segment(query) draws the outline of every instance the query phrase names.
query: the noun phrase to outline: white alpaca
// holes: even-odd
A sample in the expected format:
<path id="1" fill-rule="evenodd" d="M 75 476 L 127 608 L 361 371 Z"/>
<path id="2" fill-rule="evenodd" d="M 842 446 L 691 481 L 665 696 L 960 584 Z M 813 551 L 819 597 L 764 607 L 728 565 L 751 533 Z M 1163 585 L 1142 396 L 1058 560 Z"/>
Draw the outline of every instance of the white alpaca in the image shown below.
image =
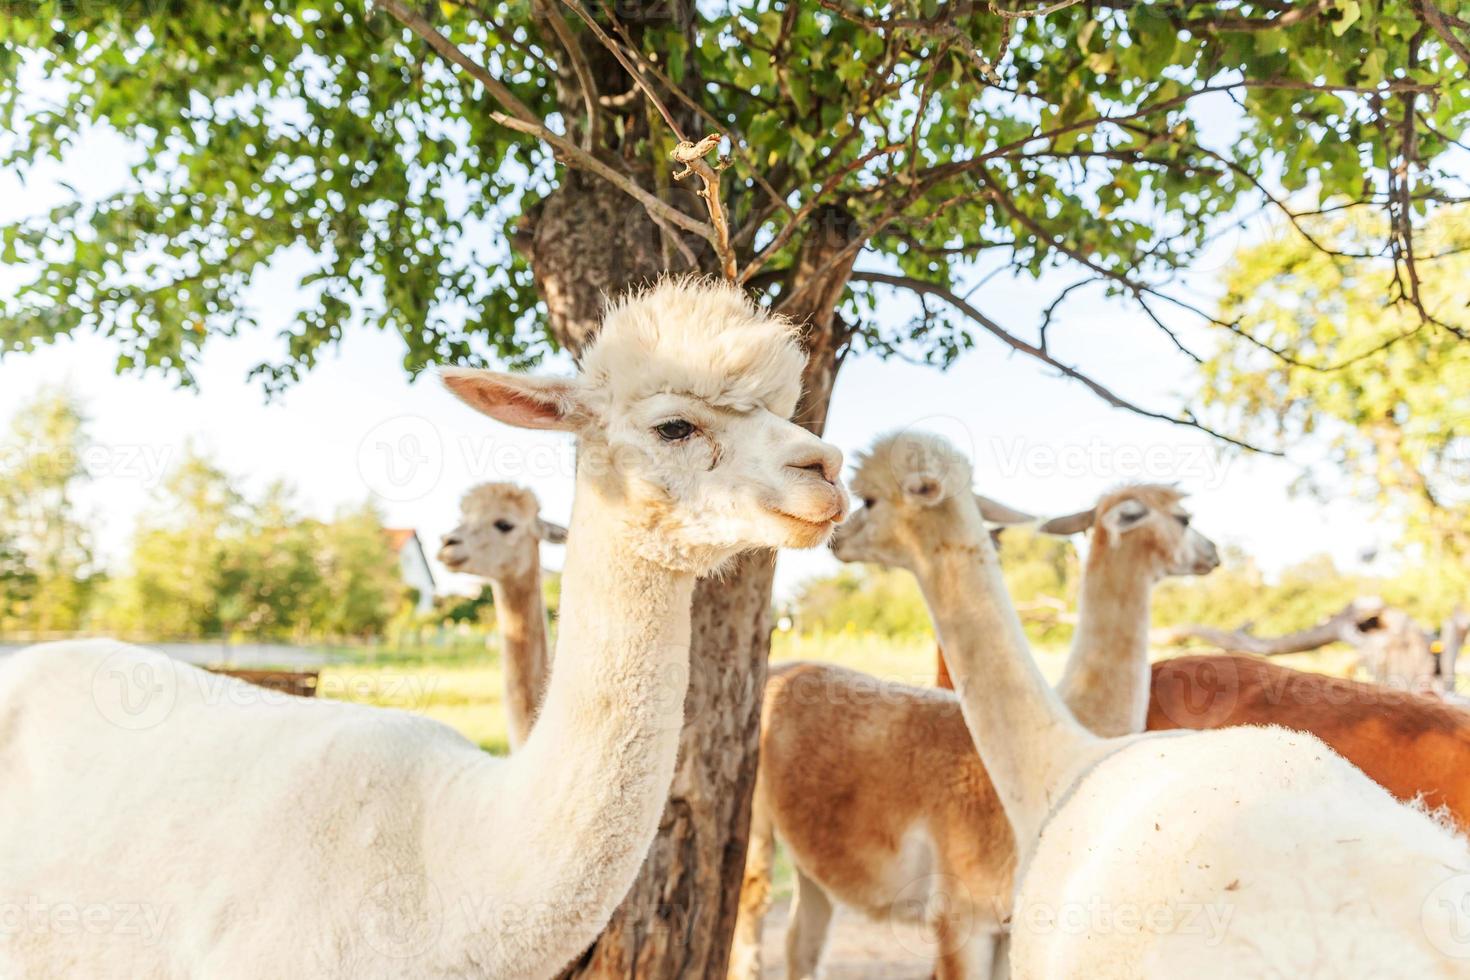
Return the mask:
<path id="1" fill-rule="evenodd" d="M 580 449 L 555 672 L 530 739 L 509 759 L 490 757 L 446 726 L 411 715 L 340 703 L 271 699 L 239 682 L 206 675 L 152 653 L 107 642 L 34 647 L 0 668 L 0 909 L 23 910 L 0 931 L 0 977 L 257 978 L 551 977 L 596 937 L 631 884 L 657 829 L 673 774 L 689 671 L 689 607 L 694 581 L 747 548 L 820 545 L 846 510 L 837 478 L 841 454 L 787 419 L 796 404 L 803 357 L 787 324 L 762 313 L 731 287 L 667 281 L 612 307 L 575 380 L 532 379 L 481 371 L 446 371 L 445 381 L 465 402 L 506 423 L 576 432 Z M 63 928 L 58 911 L 96 908 L 101 927 Z"/>
<path id="2" fill-rule="evenodd" d="M 766 688 L 750 847 L 732 954 L 731 977 L 759 980 L 761 923 L 765 912 L 774 839 L 781 839 L 794 866 L 795 894 L 786 940 L 786 972 L 792 979 L 814 976 L 835 901 L 876 917 L 928 917 L 939 979 L 988 976 L 1010 906 L 1016 852 L 1008 823 L 952 692 L 892 683 L 829 664 L 793 663 L 775 667 Z M 1219 564 L 1214 544 L 1191 528 L 1178 491 L 1160 486 L 1131 486 L 1107 494 L 1089 511 L 1048 522 L 1044 531 L 1070 534 L 1095 524 L 1083 579 L 1077 633 L 1061 692 L 1063 701 L 1086 726 L 1100 734 L 1124 734 L 1143 730 L 1149 690 L 1148 636 L 1150 594 L 1165 576 L 1206 574 Z M 986 521 L 1019 522 L 1025 515 L 976 496 Z"/>
<path id="3" fill-rule="evenodd" d="M 1010 967 L 1017 980 L 1061 978 L 1462 977 L 1470 973 L 1465 931 L 1470 885 L 1470 855 L 1464 841 L 1419 810 L 1403 805 L 1312 736 L 1271 727 L 1098 738 L 1075 721 L 1036 669 L 1003 583 L 992 545 L 969 493 L 970 464 L 940 439 L 905 434 L 879 442 L 861 465 L 853 485 L 867 502 L 840 531 L 834 546 L 841 558 L 899 564 L 915 573 L 934 617 L 957 687 L 963 715 L 1015 834 L 1019 856 Z"/>
<path id="4" fill-rule="evenodd" d="M 542 589 L 539 543 L 565 543 L 566 529 L 538 517 L 539 503 L 533 491 L 510 483 L 488 483 L 472 488 L 461 501 L 461 523 L 442 539 L 438 559 L 449 569 L 488 579 L 492 590 L 497 631 L 501 642 L 501 657 L 510 748 L 518 749 L 528 738 L 550 673 L 547 621 Z"/>

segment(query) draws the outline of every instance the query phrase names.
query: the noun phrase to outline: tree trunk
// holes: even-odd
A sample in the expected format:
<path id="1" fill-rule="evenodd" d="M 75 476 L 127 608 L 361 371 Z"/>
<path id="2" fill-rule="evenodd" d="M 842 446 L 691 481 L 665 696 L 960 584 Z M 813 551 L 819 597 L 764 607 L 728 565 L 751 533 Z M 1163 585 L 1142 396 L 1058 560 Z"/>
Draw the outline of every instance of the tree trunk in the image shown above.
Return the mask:
<path id="1" fill-rule="evenodd" d="M 743 555 L 727 574 L 698 583 L 693 597 L 690 682 L 678 766 L 658 834 L 636 882 L 599 940 L 563 974 L 567 977 L 724 978 L 744 864 L 757 756 L 760 710 L 770 638 L 770 598 L 775 556 L 769 551 Z M 599 181 L 569 173 L 567 181 L 530 215 L 517 244 L 528 255 L 549 311 L 552 334 L 575 354 L 594 335 L 604 298 L 663 273 L 670 251 L 660 232 L 630 199 Z M 821 433 L 845 337 L 835 312 L 851 269 L 851 261 L 827 262 L 848 240 L 853 224 L 829 216 L 807 240 L 793 276 L 821 270 L 825 283 L 805 292 L 801 306 L 783 312 L 804 325 L 802 336 L 809 357 L 797 419 L 813 432 Z"/>

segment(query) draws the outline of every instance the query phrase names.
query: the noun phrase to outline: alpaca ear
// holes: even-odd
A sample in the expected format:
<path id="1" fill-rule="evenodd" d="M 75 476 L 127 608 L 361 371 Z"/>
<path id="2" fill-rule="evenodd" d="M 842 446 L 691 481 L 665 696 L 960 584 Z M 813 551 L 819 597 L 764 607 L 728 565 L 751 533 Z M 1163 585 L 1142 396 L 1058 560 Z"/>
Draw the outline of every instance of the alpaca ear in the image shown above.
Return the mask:
<path id="1" fill-rule="evenodd" d="M 535 526 L 537 537 L 541 540 L 551 544 L 561 545 L 566 542 L 568 533 L 566 528 L 558 524 L 546 521 L 538 517 Z"/>
<path id="2" fill-rule="evenodd" d="M 1039 531 L 1048 535 L 1065 536 L 1083 532 L 1092 526 L 1095 518 L 1095 508 L 1051 519 L 1041 525 Z"/>
<path id="3" fill-rule="evenodd" d="M 1033 515 L 1022 512 L 979 494 L 974 494 L 975 499 L 983 519 L 989 523 L 999 525 L 1007 525 L 1024 524 L 1034 522 L 1037 518 Z"/>
<path id="4" fill-rule="evenodd" d="M 551 379 L 474 369 L 446 368 L 441 371 L 442 382 L 451 392 L 471 407 L 503 423 L 521 428 L 568 431 L 575 431 L 587 415 L 581 402 L 578 381 L 571 379 Z"/>
<path id="5" fill-rule="evenodd" d="M 933 506 L 941 502 L 947 496 L 942 482 L 936 475 L 925 473 L 910 473 L 903 479 L 903 492 L 922 506 Z"/>

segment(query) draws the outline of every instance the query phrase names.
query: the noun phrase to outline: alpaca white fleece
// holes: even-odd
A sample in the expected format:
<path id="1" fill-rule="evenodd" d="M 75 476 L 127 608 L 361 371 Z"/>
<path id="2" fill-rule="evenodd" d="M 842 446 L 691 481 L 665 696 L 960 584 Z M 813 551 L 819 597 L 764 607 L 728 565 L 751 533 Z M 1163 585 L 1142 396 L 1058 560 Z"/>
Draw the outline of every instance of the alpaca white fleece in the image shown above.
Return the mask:
<path id="1" fill-rule="evenodd" d="M 1048 822 L 1022 879 L 1012 920 L 1012 974 L 1016 980 L 1174 978 L 1418 978 L 1470 976 L 1470 960 L 1453 957 L 1454 938 L 1470 921 L 1456 902 L 1436 900 L 1464 895 L 1470 861 L 1465 842 L 1422 812 L 1402 805 L 1312 735 L 1275 728 L 1240 728 L 1140 739 L 1097 765 Z"/>
<path id="2" fill-rule="evenodd" d="M 513 976 L 524 959 L 513 931 L 496 927 L 535 910 L 518 906 L 537 894 L 541 866 L 511 872 L 522 845 L 486 853 L 486 831 L 499 823 L 492 782 L 503 764 L 444 725 L 408 714 L 322 700 L 288 698 L 121 643 L 90 641 L 37 646 L 0 663 L 0 905 L 0 977 L 320 977 Z"/>

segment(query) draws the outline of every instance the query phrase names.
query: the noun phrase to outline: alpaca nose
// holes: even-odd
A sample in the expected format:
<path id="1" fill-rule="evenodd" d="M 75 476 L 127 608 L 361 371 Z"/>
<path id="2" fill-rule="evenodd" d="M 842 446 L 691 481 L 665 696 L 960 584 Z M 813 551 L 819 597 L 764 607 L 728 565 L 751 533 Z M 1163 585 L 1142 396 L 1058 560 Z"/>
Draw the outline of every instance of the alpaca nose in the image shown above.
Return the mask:
<path id="1" fill-rule="evenodd" d="M 454 547 L 460 545 L 462 541 L 457 532 L 452 532 L 441 537 L 441 547 Z"/>
<path id="2" fill-rule="evenodd" d="M 788 463 L 788 468 L 809 472 L 820 477 L 828 483 L 835 484 L 841 471 L 842 457 L 841 451 L 825 443 L 818 443 L 802 453 L 794 460 Z"/>

